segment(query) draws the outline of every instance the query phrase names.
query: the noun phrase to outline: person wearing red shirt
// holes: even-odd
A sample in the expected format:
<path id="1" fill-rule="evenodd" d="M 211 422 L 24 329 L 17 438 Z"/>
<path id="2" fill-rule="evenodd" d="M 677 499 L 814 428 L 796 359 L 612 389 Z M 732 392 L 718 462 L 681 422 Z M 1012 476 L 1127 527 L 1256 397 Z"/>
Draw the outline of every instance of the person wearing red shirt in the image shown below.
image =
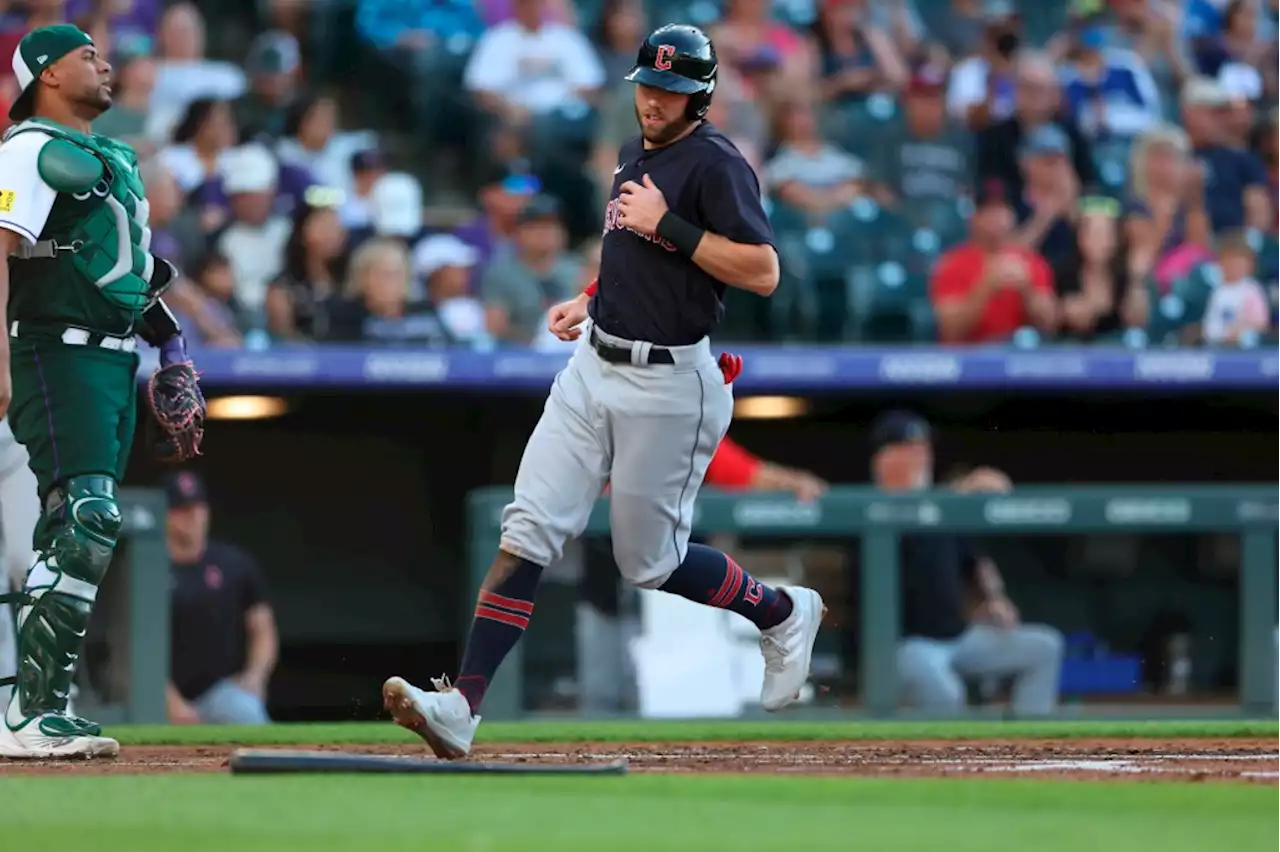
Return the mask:
<path id="1" fill-rule="evenodd" d="M 1013 242 L 1014 212 L 1004 183 L 995 180 L 983 183 L 972 219 L 972 237 L 970 241 L 949 251 L 940 259 L 930 282 L 930 298 L 936 314 L 939 340 L 945 344 L 1007 342 L 1020 327 L 1031 326 L 1047 336 L 1057 328 L 1058 308 L 1051 269 L 1043 257 L 1032 250 Z"/>
<path id="2" fill-rule="evenodd" d="M 773 491 L 792 492 L 801 502 L 810 502 L 824 493 L 828 485 L 817 476 L 807 471 L 787 467 L 766 461 L 754 455 L 726 436 L 718 447 L 709 465 L 704 481 L 706 486 L 732 491 L 737 490 Z"/>

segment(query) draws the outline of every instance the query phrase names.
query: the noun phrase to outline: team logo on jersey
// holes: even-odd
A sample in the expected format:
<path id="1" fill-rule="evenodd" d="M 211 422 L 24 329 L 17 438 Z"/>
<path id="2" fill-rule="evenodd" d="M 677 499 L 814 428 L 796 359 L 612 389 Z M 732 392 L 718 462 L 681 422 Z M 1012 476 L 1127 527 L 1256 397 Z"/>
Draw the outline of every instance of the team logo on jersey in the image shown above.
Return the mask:
<path id="1" fill-rule="evenodd" d="M 656 236 L 648 236 L 621 224 L 620 219 L 620 209 L 619 198 L 615 197 L 607 203 L 602 236 L 607 236 L 611 231 L 624 230 L 629 232 L 642 239 L 660 246 L 668 251 L 675 251 L 676 247 L 667 240 Z"/>
<path id="2" fill-rule="evenodd" d="M 16 193 L 12 190 L 0 190 L 0 213 L 12 213 L 16 197 Z"/>

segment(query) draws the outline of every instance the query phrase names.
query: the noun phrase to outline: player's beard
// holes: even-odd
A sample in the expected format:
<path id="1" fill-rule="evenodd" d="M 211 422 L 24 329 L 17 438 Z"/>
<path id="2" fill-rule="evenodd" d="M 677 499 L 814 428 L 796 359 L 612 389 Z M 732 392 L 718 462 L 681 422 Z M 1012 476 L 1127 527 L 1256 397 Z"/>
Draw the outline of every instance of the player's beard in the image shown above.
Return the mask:
<path id="1" fill-rule="evenodd" d="M 671 143 L 680 137 L 687 129 L 691 123 L 688 119 L 683 116 L 669 122 L 655 130 L 650 130 L 645 127 L 641 111 L 635 107 L 635 116 L 643 138 L 652 145 L 661 146 Z"/>
<path id="2" fill-rule="evenodd" d="M 113 105 L 112 92 L 110 86 L 95 86 L 76 99 L 78 106 L 95 115 L 99 115 L 110 109 Z"/>

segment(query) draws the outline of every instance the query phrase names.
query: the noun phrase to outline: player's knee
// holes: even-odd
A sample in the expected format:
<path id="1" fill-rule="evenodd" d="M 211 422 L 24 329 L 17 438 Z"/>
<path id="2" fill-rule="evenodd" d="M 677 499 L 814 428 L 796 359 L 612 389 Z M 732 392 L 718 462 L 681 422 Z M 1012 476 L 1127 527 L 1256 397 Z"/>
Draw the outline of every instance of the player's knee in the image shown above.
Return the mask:
<path id="1" fill-rule="evenodd" d="M 1040 663 L 1057 663 L 1063 657 L 1065 646 L 1065 641 L 1061 632 L 1055 628 L 1045 625 L 1033 625 L 1023 628 L 1026 634 L 1024 639 L 1032 657 Z"/>
<path id="2" fill-rule="evenodd" d="M 644 589 L 657 589 L 665 583 L 678 566 L 673 555 L 665 556 L 655 551 L 651 543 L 635 542 L 631 541 L 629 536 L 621 535 L 615 532 L 613 538 L 613 555 L 621 575 L 630 585 Z M 669 542 L 666 549 L 672 549 Z"/>
<path id="3" fill-rule="evenodd" d="M 72 577 L 96 585 L 100 583 L 108 568 L 122 528 L 122 517 L 116 497 L 116 486 L 113 478 L 102 476 L 72 477 L 54 493 L 52 509 L 61 519 L 60 528 L 53 537 L 51 553 L 60 569 Z"/>
<path id="4" fill-rule="evenodd" d="M 550 519 L 519 501 L 515 501 L 504 510 L 501 527 L 500 547 L 504 551 L 544 567 L 560 561 L 568 535 Z"/>
<path id="5" fill-rule="evenodd" d="M 67 518 L 79 533 L 112 549 L 116 545 L 122 526 L 122 517 L 116 497 L 115 481 L 108 477 L 98 476 L 73 477 L 66 485 Z"/>

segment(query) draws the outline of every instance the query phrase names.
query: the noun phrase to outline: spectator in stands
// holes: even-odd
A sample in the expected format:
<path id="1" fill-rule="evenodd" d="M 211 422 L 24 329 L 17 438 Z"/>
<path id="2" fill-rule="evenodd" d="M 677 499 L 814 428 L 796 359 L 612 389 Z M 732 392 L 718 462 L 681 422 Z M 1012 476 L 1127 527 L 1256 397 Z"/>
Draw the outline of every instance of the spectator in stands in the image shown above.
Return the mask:
<path id="1" fill-rule="evenodd" d="M 574 297 L 578 283 L 578 262 L 565 251 L 566 235 L 558 202 L 553 197 L 543 195 L 531 199 L 520 212 L 514 235 L 514 251 L 494 260 L 485 273 L 481 289 L 486 308 L 489 332 L 498 340 L 527 346 L 539 330 L 539 324 L 550 306 Z"/>
<path id="2" fill-rule="evenodd" d="M 1046 336 L 1057 329 L 1058 314 L 1051 269 L 1042 257 L 1013 239 L 1014 213 L 1008 189 L 997 181 L 989 180 L 980 187 L 972 220 L 972 240 L 951 250 L 940 258 L 930 281 L 930 298 L 935 310 L 940 341 L 947 344 L 995 342 L 1008 341 L 1019 328 L 1031 326 Z"/>
<path id="3" fill-rule="evenodd" d="M 1201 329 L 1204 342 L 1219 345 L 1256 345 L 1259 336 L 1266 333 L 1270 327 L 1270 303 L 1266 292 L 1254 277 L 1257 257 L 1247 235 L 1241 230 L 1224 233 L 1218 242 L 1217 259 L 1222 278 L 1210 294 Z"/>
<path id="4" fill-rule="evenodd" d="M 1197 71 L 1206 76 L 1217 77 L 1224 65 L 1235 64 L 1246 67 L 1256 67 L 1264 65 L 1269 57 L 1271 44 L 1266 39 L 1260 38 L 1258 24 L 1259 10 L 1257 0 L 1231 0 L 1223 6 L 1220 27 L 1216 33 L 1196 40 L 1194 47 L 1194 59 Z"/>
<path id="5" fill-rule="evenodd" d="M 206 240 L 195 211 L 183 206 L 183 197 L 178 185 L 162 162 L 154 158 L 144 163 L 142 172 L 149 209 L 149 221 L 152 233 L 151 250 L 158 256 L 169 259 L 183 270 L 203 252 Z"/>
<path id="6" fill-rule="evenodd" d="M 977 165 L 979 178 L 997 178 L 1006 184 L 1015 197 L 1021 197 L 1024 181 L 1019 166 L 1023 138 L 1042 125 L 1053 124 L 1065 135 L 1078 186 L 1089 190 L 1096 182 L 1092 148 L 1073 123 L 1060 117 L 1061 96 L 1055 65 L 1045 54 L 1028 51 L 1019 55 L 1015 69 L 1016 77 L 1014 113 L 1005 120 L 994 123 L 979 134 L 977 142 Z"/>
<path id="7" fill-rule="evenodd" d="M 527 162 L 517 161 L 494 166 L 487 177 L 483 178 L 479 194 L 481 212 L 475 219 L 457 229 L 454 234 L 477 251 L 477 261 L 473 269 L 471 283 L 473 292 L 478 291 L 482 278 L 490 263 L 510 250 L 519 214 L 529 200 L 541 192 L 541 182 L 529 171 Z"/>
<path id="8" fill-rule="evenodd" d="M 427 301 L 433 308 L 452 340 L 458 343 L 473 346 L 487 345 L 490 341 L 486 325 L 485 306 L 470 293 L 470 273 L 477 260 L 478 251 L 451 234 L 438 234 L 427 238 L 420 242 L 414 252 L 412 260 L 414 274 L 423 282 Z"/>
<path id="9" fill-rule="evenodd" d="M 1131 138 L 1148 129 L 1160 120 L 1160 96 L 1154 80 L 1140 57 L 1131 51 L 1105 47 L 1106 34 L 1101 24 L 1091 23 L 1077 29 L 1062 75 L 1064 115 L 1089 138 Z"/>
<path id="10" fill-rule="evenodd" d="M 1182 81 L 1195 74 L 1182 32 L 1179 20 L 1182 16 L 1176 0 L 1111 0 L 1083 10 L 1083 16 L 1050 40 L 1047 49 L 1055 59 L 1063 59 L 1071 52 L 1077 31 L 1084 28 L 1095 28 L 1103 47 L 1132 52 L 1143 62 L 1161 92 L 1177 91 Z"/>
<path id="11" fill-rule="evenodd" d="M 333 309 L 331 337 L 336 340 L 382 345 L 405 345 L 445 347 L 456 343 L 441 318 L 430 303 L 410 300 L 411 273 L 410 256 L 402 241 L 375 237 L 359 247 L 351 259 L 345 291 L 346 300 Z"/>
<path id="12" fill-rule="evenodd" d="M 645 36 L 648 29 L 642 0 L 606 0 L 600 13 L 594 38 L 605 73 L 606 86 L 620 93 L 630 93 L 632 85 L 622 79 L 635 63 L 638 46 Z M 632 102 L 632 97 L 625 97 L 628 104 Z"/>
<path id="13" fill-rule="evenodd" d="M 1081 190 L 1069 158 L 1070 142 L 1058 125 L 1046 124 L 1034 129 L 1024 137 L 1018 153 L 1020 170 L 1023 180 L 1023 192 L 1014 202 L 1019 226 L 1014 240 L 1033 250 L 1052 263 L 1058 262 L 1071 252 L 1074 239 L 1072 232 Z"/>
<path id="14" fill-rule="evenodd" d="M 208 537 L 209 509 L 204 483 L 194 472 L 184 471 L 170 476 L 164 484 L 168 500 L 167 541 L 172 565 L 170 671 L 166 692 L 169 721 L 176 724 L 269 724 L 266 706 L 268 684 L 278 659 L 278 636 L 273 612 L 267 597 L 265 578 L 256 561 L 244 551 Z"/>
<path id="15" fill-rule="evenodd" d="M 579 268 L 577 292 L 582 292 L 598 277 L 602 242 L 599 238 L 593 238 L 580 247 L 578 253 L 581 263 Z M 549 330 L 549 313 L 538 322 L 538 330 L 529 347 L 538 351 L 555 351 L 570 352 L 578 345 L 578 341 L 563 341 Z"/>
<path id="16" fill-rule="evenodd" d="M 772 197 L 805 214 L 813 221 L 819 221 L 833 211 L 847 206 L 861 194 L 865 170 L 862 161 L 822 139 L 818 131 L 816 116 L 812 105 L 796 100 L 779 107 L 776 136 L 780 143 L 777 153 L 766 165 L 763 183 Z"/>
<path id="17" fill-rule="evenodd" d="M 231 261 L 235 275 L 237 300 L 251 315 L 258 316 L 264 313 L 267 286 L 282 270 L 283 252 L 292 228 L 289 219 L 274 212 L 278 173 L 277 163 L 271 152 L 260 143 L 250 143 L 226 152 L 221 165 L 221 185 L 229 199 L 232 218 L 230 223 L 214 240 L 215 247 Z"/>
<path id="18" fill-rule="evenodd" d="M 902 639 L 897 650 L 897 672 L 905 698 L 926 712 L 949 715 L 962 712 L 967 701 L 963 678 L 1013 677 L 1012 712 L 1019 717 L 1045 717 L 1056 712 L 1064 643 L 1061 633 L 1048 625 L 1022 625 L 1017 608 L 1008 597 L 997 565 L 968 538 L 957 535 L 903 535 L 900 546 L 901 572 Z M 872 470 L 877 488 L 894 493 L 919 491 L 933 486 L 933 460 L 931 430 L 923 419 L 905 410 L 881 413 L 871 427 Z M 970 596 L 977 596 L 978 606 L 970 613 Z M 974 491 L 974 484 L 966 484 L 963 490 Z"/>
<path id="19" fill-rule="evenodd" d="M 467 64 L 464 75 L 464 86 L 476 99 L 478 106 L 506 126 L 522 130 L 529 127 L 535 117 L 546 117 L 574 109 L 583 111 L 594 102 L 605 83 L 604 70 L 593 46 L 580 31 L 569 25 L 548 21 L 546 14 L 546 0 L 513 0 L 514 18 L 487 30 L 480 38 Z"/>
<path id="20" fill-rule="evenodd" d="M 245 70 L 249 79 L 248 90 L 232 104 L 236 122 L 246 138 L 262 136 L 275 140 L 284 134 L 288 111 L 296 96 L 296 89 L 301 68 L 301 49 L 295 37 L 279 29 L 260 34 L 251 44 L 245 63 Z"/>
<path id="21" fill-rule="evenodd" d="M 248 327 L 251 322 L 237 301 L 234 272 L 230 261 L 224 255 L 212 250 L 198 260 L 188 271 L 193 286 L 177 288 L 170 291 L 176 297 L 169 299 L 183 326 L 184 335 L 203 346 L 215 347 L 240 348 L 244 342 L 241 327 Z"/>
<path id="22" fill-rule="evenodd" d="M 880 133 L 873 142 L 869 175 L 878 185 L 878 196 L 885 201 L 953 203 L 960 198 L 971 196 L 972 164 L 972 135 L 947 114 L 944 98 L 946 83 L 945 73 L 936 66 L 926 65 L 915 72 L 906 90 L 903 106 L 903 120 Z"/>
<path id="23" fill-rule="evenodd" d="M 1119 226 L 1120 205 L 1116 200 L 1104 197 L 1082 198 L 1072 249 L 1053 267 L 1060 300 L 1064 336 L 1085 341 L 1125 329 L 1146 327 L 1149 308 L 1145 280 L 1130 273 L 1128 253 L 1121 244 Z"/>
<path id="24" fill-rule="evenodd" d="M 161 20 L 158 38 L 159 50 L 156 77 L 150 109 L 148 135 L 156 141 L 167 140 L 191 101 L 200 98 L 231 100 L 240 96 L 246 88 L 245 73 L 235 64 L 205 59 L 205 22 L 192 2 L 178 2 L 166 9 Z"/>
<path id="25" fill-rule="evenodd" d="M 129 143 L 141 157 L 150 156 L 155 150 L 155 143 L 145 135 L 153 89 L 155 84 L 156 68 L 154 61 L 145 54 L 131 55 L 117 65 L 112 107 L 93 122 L 93 132 Z"/>
<path id="26" fill-rule="evenodd" d="M 947 109 L 954 119 L 974 130 L 983 130 L 1010 117 L 1015 110 L 1015 61 L 1022 39 L 1019 21 L 1010 3 L 987 3 L 984 13 L 984 23 L 979 52 L 960 61 L 952 70 L 947 95 Z"/>
<path id="27" fill-rule="evenodd" d="M 1228 101 L 1220 85 L 1214 79 L 1196 78 L 1188 81 L 1181 94 L 1182 118 L 1195 155 L 1204 169 L 1205 185 L 1205 203 L 1213 231 L 1217 233 L 1246 226 L 1265 233 L 1271 226 L 1271 202 L 1268 197 L 1266 174 L 1256 155 L 1245 149 L 1229 147 L 1223 140 Z"/>
<path id="28" fill-rule="evenodd" d="M 821 95 L 824 100 L 836 103 L 856 102 L 877 91 L 892 93 L 901 88 L 907 77 L 907 66 L 891 33 L 879 27 L 864 5 L 846 0 L 828 0 L 821 4 L 814 27 L 821 81 Z M 788 93 L 802 90 L 793 89 L 793 81 L 785 81 Z"/>
<path id="29" fill-rule="evenodd" d="M 1224 126 L 1224 143 L 1231 147 L 1238 148 L 1247 147 L 1251 132 L 1254 128 L 1256 116 L 1255 102 L 1259 100 L 1262 94 L 1261 78 L 1253 67 L 1231 62 L 1223 66 L 1216 78 L 1227 98 Z"/>
<path id="30" fill-rule="evenodd" d="M 404 172 L 386 172 L 375 181 L 371 187 L 369 201 L 370 215 L 368 227 L 354 231 L 351 235 L 351 246 L 356 246 L 361 242 L 372 237 L 392 238 L 401 242 L 410 251 L 424 235 L 422 186 L 414 176 Z"/>
<path id="31" fill-rule="evenodd" d="M 718 79 L 716 93 L 707 113 L 707 119 L 725 134 L 757 173 L 763 171 L 764 157 L 771 141 L 768 122 L 759 103 L 747 97 L 743 78 L 731 69 L 725 69 Z M 631 119 L 632 136 L 636 131 L 633 105 Z M 605 187 L 612 187 L 612 166 L 608 178 L 609 182 Z"/>
<path id="32" fill-rule="evenodd" d="M 379 148 L 368 148 L 351 154 L 349 169 L 351 176 L 351 191 L 345 194 L 340 211 L 341 222 L 347 229 L 366 229 L 371 227 L 371 205 L 372 191 L 377 182 L 388 170 L 386 155 Z"/>
<path id="33" fill-rule="evenodd" d="M 1124 205 L 1124 236 L 1129 248 L 1128 270 L 1131 275 L 1141 278 L 1152 272 L 1164 283 L 1187 270 L 1191 264 L 1206 257 L 1211 243 L 1210 225 L 1205 207 L 1205 175 L 1198 162 L 1191 159 L 1190 144 L 1184 131 L 1172 125 L 1162 125 L 1138 137 L 1131 151 L 1129 192 Z"/>
<path id="34" fill-rule="evenodd" d="M 189 103 L 183 116 L 173 132 L 173 143 L 159 151 L 159 157 L 175 180 L 184 195 L 189 195 L 207 183 L 218 179 L 225 155 L 238 141 L 237 130 L 228 101 L 211 98 L 196 98 Z"/>
<path id="35" fill-rule="evenodd" d="M 276 152 L 282 164 L 293 165 L 306 170 L 321 184 L 345 190 L 353 184 L 353 178 L 350 168 L 350 157 L 337 145 L 333 144 L 338 122 L 338 105 L 331 96 L 308 95 L 293 101 L 286 114 L 282 138 L 276 143 Z"/>
<path id="36" fill-rule="evenodd" d="M 346 234 L 334 204 L 304 204 L 295 209 L 290 236 L 284 250 L 284 265 L 281 274 L 271 282 L 266 295 L 265 307 L 268 331 L 276 341 L 323 340 L 329 333 L 329 312 L 333 302 L 339 298 L 342 288 L 342 262 L 345 256 Z"/>
<path id="37" fill-rule="evenodd" d="M 766 52 L 776 54 L 780 65 L 780 74 L 777 82 L 780 93 L 807 91 L 813 75 L 814 58 L 804 39 L 788 26 L 772 19 L 769 0 L 727 0 L 722 18 L 710 28 L 709 34 L 716 46 L 718 58 L 722 68 L 728 66 L 739 70 L 751 58 Z M 768 96 L 766 92 L 750 92 L 755 97 Z"/>

